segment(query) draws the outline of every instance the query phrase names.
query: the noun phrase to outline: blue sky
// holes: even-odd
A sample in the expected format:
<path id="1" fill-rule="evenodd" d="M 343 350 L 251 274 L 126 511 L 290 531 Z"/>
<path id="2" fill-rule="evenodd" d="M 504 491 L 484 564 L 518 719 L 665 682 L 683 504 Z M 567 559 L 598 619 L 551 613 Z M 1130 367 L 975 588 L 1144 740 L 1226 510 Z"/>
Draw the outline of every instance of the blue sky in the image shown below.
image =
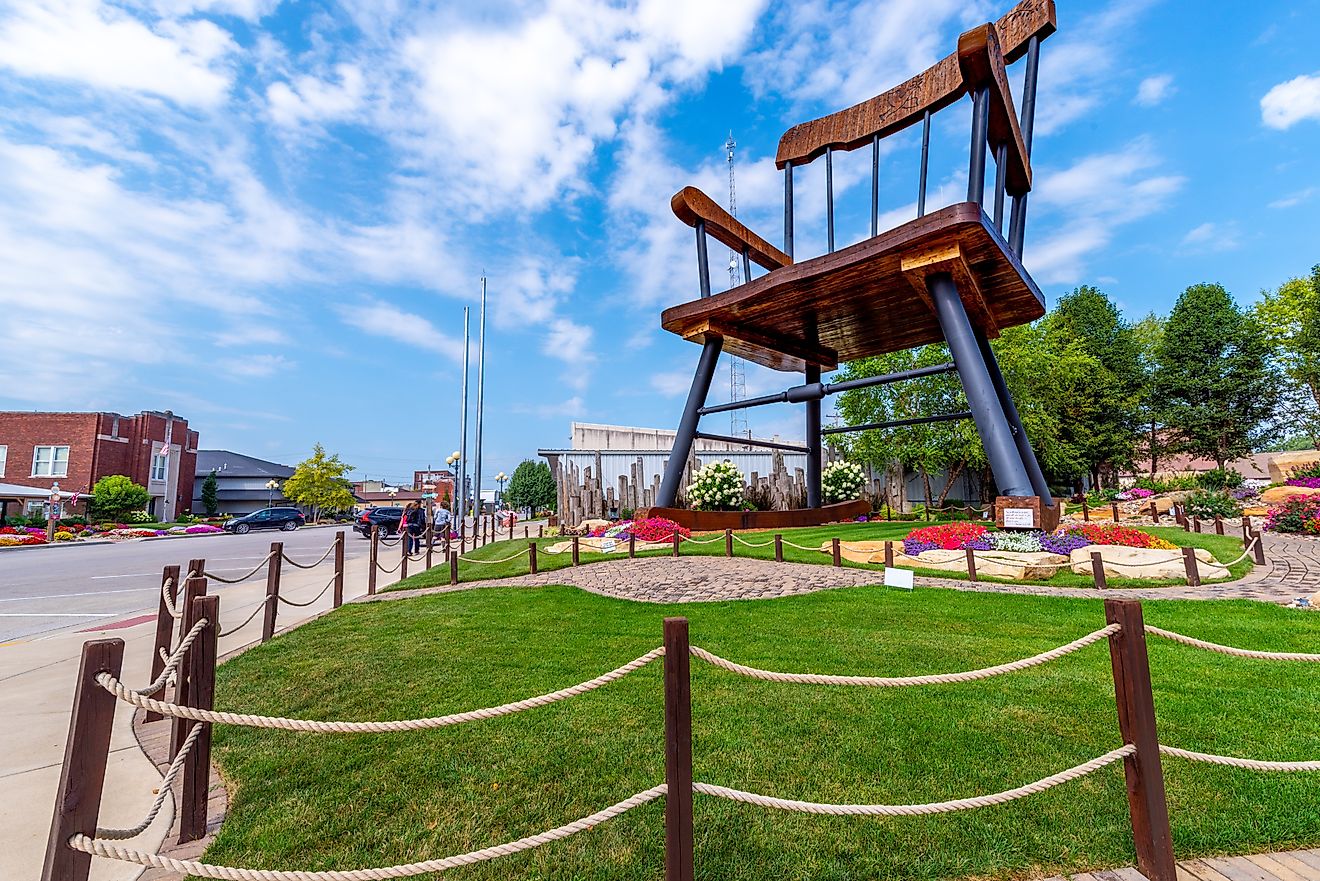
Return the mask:
<path id="1" fill-rule="evenodd" d="M 457 449 L 463 304 L 476 304 L 481 273 L 488 275 L 486 478 L 544 447 L 567 446 L 570 420 L 669 427 L 676 423 L 698 348 L 659 331 L 659 310 L 697 295 L 691 232 L 669 214 L 668 197 L 686 183 L 727 198 L 723 143 L 731 129 L 738 143 L 738 215 L 774 243 L 782 239 L 781 179 L 771 163 L 778 137 L 789 125 L 871 97 L 951 51 L 958 32 L 1003 13 L 1008 0 L 865 0 L 857 3 L 659 0 L 414 5 L 400 0 L 281 2 L 274 0 L 19 0 L 0 7 L 0 409 L 176 410 L 201 432 L 203 445 L 293 462 L 319 440 L 370 476 L 404 477 Z M 1134 318 L 1168 308 L 1187 284 L 1219 280 L 1243 303 L 1320 261 L 1320 1 L 1058 0 L 1060 32 L 1045 43 L 1026 263 L 1051 301 L 1080 283 L 1100 285 Z M 931 172 L 933 205 L 959 200 L 965 190 L 967 101 L 937 116 Z M 887 142 L 881 206 L 892 224 L 914 213 L 916 144 L 912 132 Z M 866 232 L 869 152 L 840 157 L 835 172 L 843 241 Z M 798 255 L 824 249 L 823 163 L 798 175 Z M 750 415 L 756 433 L 801 437 L 799 408 L 765 408 Z M 794 378 L 748 367 L 748 394 L 776 391 Z M 712 398 L 728 396 L 726 366 Z"/>

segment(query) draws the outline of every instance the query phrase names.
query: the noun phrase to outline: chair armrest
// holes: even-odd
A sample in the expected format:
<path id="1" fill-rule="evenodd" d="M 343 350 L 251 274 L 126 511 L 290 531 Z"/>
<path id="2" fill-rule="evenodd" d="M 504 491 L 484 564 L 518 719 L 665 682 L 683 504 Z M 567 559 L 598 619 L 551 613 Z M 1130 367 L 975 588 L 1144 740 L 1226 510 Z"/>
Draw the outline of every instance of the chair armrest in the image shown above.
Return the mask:
<path id="1" fill-rule="evenodd" d="M 671 198 L 671 208 L 678 219 L 694 228 L 698 222 L 703 222 L 708 233 L 723 244 L 740 254 L 746 249 L 750 259 L 770 271 L 792 264 L 792 258 L 757 235 L 730 214 L 699 189 L 690 186 L 682 189 Z"/>
<path id="2" fill-rule="evenodd" d="M 969 91 L 983 87 L 989 87 L 989 142 L 994 147 L 1007 144 L 1007 190 L 1010 195 L 1024 193 L 1031 189 L 1031 172 L 1030 163 L 1020 128 L 1006 71 L 1004 55 L 995 25 L 988 23 L 960 35 L 957 55 L 964 81 Z"/>

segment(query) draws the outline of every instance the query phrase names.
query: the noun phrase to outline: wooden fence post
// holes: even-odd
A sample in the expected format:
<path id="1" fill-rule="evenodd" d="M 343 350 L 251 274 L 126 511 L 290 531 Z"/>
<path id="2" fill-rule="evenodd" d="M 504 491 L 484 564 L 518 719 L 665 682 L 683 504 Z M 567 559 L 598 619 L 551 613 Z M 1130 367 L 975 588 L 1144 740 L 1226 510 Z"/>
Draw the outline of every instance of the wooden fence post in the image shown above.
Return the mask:
<path id="1" fill-rule="evenodd" d="M 731 529 L 726 528 L 725 533 L 725 557 L 733 557 L 733 538 Z"/>
<path id="2" fill-rule="evenodd" d="M 399 569 L 399 580 L 407 579 L 408 571 L 409 554 L 408 549 L 411 538 L 411 534 L 406 524 L 401 521 L 401 527 L 398 534 L 398 538 L 401 554 Z"/>
<path id="3" fill-rule="evenodd" d="M 1244 549 L 1250 542 L 1250 536 L 1251 528 L 1250 517 L 1244 514 L 1241 519 L 1241 526 L 1243 537 Z"/>
<path id="4" fill-rule="evenodd" d="M 343 604 L 345 579 L 345 532 L 341 530 L 335 534 L 335 548 L 333 556 L 335 577 L 333 591 L 333 608 L 338 608 Z"/>
<path id="5" fill-rule="evenodd" d="M 544 524 L 540 524 L 538 527 L 538 538 L 543 538 L 544 528 Z"/>
<path id="6" fill-rule="evenodd" d="M 537 574 L 538 570 L 537 549 L 537 542 L 530 542 L 528 546 L 529 554 L 529 566 L 530 574 Z"/>
<path id="7" fill-rule="evenodd" d="M 165 594 L 168 590 L 170 602 L 177 603 L 182 587 L 180 582 L 181 570 L 178 565 L 164 567 L 162 574 L 162 588 L 158 610 L 149 681 L 155 681 L 164 668 L 165 661 L 161 656 L 161 651 L 170 652 L 175 625 L 175 618 L 170 613 Z M 143 722 L 154 722 L 165 718 L 160 714 L 148 710 L 143 717 Z"/>
<path id="8" fill-rule="evenodd" d="M 1221 515 L 1216 514 L 1214 519 L 1216 535 L 1223 536 L 1224 534 L 1224 523 Z"/>
<path id="9" fill-rule="evenodd" d="M 459 554 L 455 551 L 451 551 L 449 556 L 450 574 L 450 585 L 456 585 L 459 583 Z"/>
<path id="10" fill-rule="evenodd" d="M 1158 525 L 1160 521 L 1159 519 L 1160 515 L 1156 503 L 1152 500 L 1149 508 L 1151 517 L 1154 524 Z"/>
<path id="11" fill-rule="evenodd" d="M 183 612 L 180 635 L 188 633 L 197 622 L 196 613 L 198 609 L 193 600 L 206 594 L 207 584 L 205 577 L 194 577 L 186 580 L 178 608 Z M 174 695 L 174 703 L 182 705 L 190 705 L 192 690 L 189 673 L 192 654 L 196 651 L 196 642 L 184 655 L 176 672 L 176 683 Z M 175 716 L 171 733 L 170 760 L 176 757 L 191 723 L 187 720 Z"/>
<path id="12" fill-rule="evenodd" d="M 270 559 L 268 563 L 266 594 L 266 607 L 264 613 L 262 636 L 262 643 L 269 641 L 274 635 L 278 610 L 282 568 L 283 542 L 272 542 L 270 549 Z"/>
<path id="13" fill-rule="evenodd" d="M 203 728 L 184 763 L 180 813 L 180 843 L 201 839 L 206 834 L 211 744 L 211 723 L 190 722 Z M 190 706 L 209 710 L 213 707 L 219 614 L 219 597 L 215 595 L 197 597 L 193 602 L 196 609 L 194 619 L 206 618 L 210 623 L 199 635 L 188 653 L 190 689 Z"/>
<path id="14" fill-rule="evenodd" d="M 775 534 L 774 539 L 774 544 L 775 562 L 780 563 L 784 562 L 783 549 L 783 542 L 781 534 Z"/>
<path id="15" fill-rule="evenodd" d="M 1102 554 L 1099 552 L 1092 551 L 1089 556 L 1091 561 L 1094 586 L 1098 589 L 1105 589 L 1107 586 L 1107 580 L 1104 568 Z"/>
<path id="16" fill-rule="evenodd" d="M 966 561 L 968 572 L 969 580 L 974 582 L 978 580 L 974 550 L 968 547 L 965 551 Z"/>
<path id="17" fill-rule="evenodd" d="M 636 550 L 635 543 L 636 545 L 635 535 L 630 532 L 628 542 L 628 555 L 630 559 L 636 558 Z"/>
<path id="18" fill-rule="evenodd" d="M 831 545 L 832 565 L 835 567 L 842 567 L 841 548 L 840 539 L 836 537 L 831 540 Z"/>
<path id="19" fill-rule="evenodd" d="M 425 568 L 428 571 L 433 565 L 434 528 L 433 525 L 426 528 L 426 545 Z"/>
<path id="20" fill-rule="evenodd" d="M 67 847 L 68 839 L 77 833 L 95 837 L 117 699 L 94 680 L 102 672 L 121 677 L 124 643 L 122 639 L 87 641 L 83 646 L 79 673 L 74 693 L 72 713 L 42 873 L 40 881 L 87 881 L 93 856 Z"/>
<path id="21" fill-rule="evenodd" d="M 686 618 L 665 618 L 664 623 L 664 648 L 665 777 L 667 786 L 665 809 L 665 881 L 694 881 L 693 844 L 690 665 L 688 623 Z"/>
<path id="22" fill-rule="evenodd" d="M 574 566 L 579 565 L 580 559 L 580 553 L 579 536 L 575 535 L 572 538 L 571 556 L 572 564 Z"/>
<path id="23" fill-rule="evenodd" d="M 1089 508 L 1086 497 L 1083 494 L 1081 505 L 1082 505 L 1083 521 L 1085 522 L 1089 522 Z"/>
<path id="24" fill-rule="evenodd" d="M 1112 520 L 1116 525 L 1120 519 L 1118 506 L 1117 502 L 1111 502 L 1111 508 Z"/>
<path id="25" fill-rule="evenodd" d="M 1191 547 L 1182 547 L 1182 551 L 1188 584 L 1189 586 L 1196 587 L 1200 586 L 1201 582 L 1195 554 L 1195 549 Z"/>
<path id="26" fill-rule="evenodd" d="M 672 554 L 675 558 L 680 556 L 680 549 L 681 535 L 675 530 L 672 535 Z"/>
<path id="27" fill-rule="evenodd" d="M 1266 564 L 1266 560 L 1263 545 L 1263 538 L 1262 533 L 1258 530 L 1253 530 L 1252 535 L 1254 542 L 1255 562 L 1260 565 Z"/>
<path id="28" fill-rule="evenodd" d="M 887 539 L 884 546 L 884 564 L 887 569 L 894 565 L 894 553 L 893 542 Z"/>
<path id="29" fill-rule="evenodd" d="M 530 537 L 529 532 L 529 526 L 524 524 L 524 540 L 526 540 Z"/>
<path id="30" fill-rule="evenodd" d="M 374 595 L 376 591 L 378 568 L 379 540 L 379 525 L 372 525 L 369 552 L 369 566 L 367 594 Z"/>
<path id="31" fill-rule="evenodd" d="M 1137 751 L 1123 759 L 1138 870 L 1150 881 L 1176 881 L 1175 866 L 1159 749 L 1154 705 L 1141 604 L 1133 600 L 1107 599 L 1105 605 L 1107 623 L 1119 623 L 1123 629 L 1109 637 L 1120 732 L 1124 742 L 1135 745 Z"/>
<path id="32" fill-rule="evenodd" d="M 1202 532 L 1202 524 L 1201 520 L 1198 515 L 1192 518 L 1193 527 L 1193 531 L 1198 534 Z"/>

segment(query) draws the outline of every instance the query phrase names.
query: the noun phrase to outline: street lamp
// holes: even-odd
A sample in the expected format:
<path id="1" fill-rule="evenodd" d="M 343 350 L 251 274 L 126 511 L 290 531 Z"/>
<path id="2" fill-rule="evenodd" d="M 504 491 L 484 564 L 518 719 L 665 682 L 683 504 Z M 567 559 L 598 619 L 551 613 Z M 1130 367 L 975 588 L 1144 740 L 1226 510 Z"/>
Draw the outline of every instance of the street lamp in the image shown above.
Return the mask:
<path id="1" fill-rule="evenodd" d="M 497 504 L 502 504 L 504 485 L 508 478 L 508 477 L 504 472 L 500 471 L 495 478 L 499 487 L 499 493 L 497 501 Z"/>
<path id="2" fill-rule="evenodd" d="M 275 490 L 279 488 L 280 485 L 277 479 L 272 478 L 265 486 L 268 490 L 268 508 L 273 507 L 273 494 Z"/>

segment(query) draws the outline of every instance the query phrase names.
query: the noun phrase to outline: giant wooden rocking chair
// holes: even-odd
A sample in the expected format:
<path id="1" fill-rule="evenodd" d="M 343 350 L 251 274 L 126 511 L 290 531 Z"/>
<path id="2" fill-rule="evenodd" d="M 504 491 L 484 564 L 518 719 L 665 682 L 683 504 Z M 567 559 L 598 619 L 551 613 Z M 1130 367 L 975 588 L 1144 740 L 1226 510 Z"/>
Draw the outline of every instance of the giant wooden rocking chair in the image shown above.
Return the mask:
<path id="1" fill-rule="evenodd" d="M 954 418 L 974 419 L 1001 495 L 995 506 L 1001 526 L 1008 508 L 1008 525 L 1053 526 L 1059 515 L 988 342 L 1004 328 L 1033 321 L 1045 313 L 1043 296 L 1021 263 L 1031 170 L 1030 161 L 1040 42 L 1056 29 L 1054 0 L 1024 0 L 1001 18 L 960 35 L 957 51 L 905 83 L 863 103 L 789 129 L 779 142 L 775 165 L 784 170 L 784 249 L 770 245 L 694 187 L 675 194 L 671 206 L 679 219 L 695 228 L 701 298 L 664 310 L 661 326 L 703 347 L 653 512 L 696 527 L 806 525 L 840 518 L 852 510 L 821 505 L 822 433 L 879 429 Z M 695 437 L 806 452 L 808 510 L 758 513 L 728 523 L 674 507 Z M 830 394 L 956 370 L 971 406 L 969 412 L 822 430 L 820 400 Z M 931 116 L 969 95 L 972 108 L 968 200 L 926 214 L 925 203 Z M 880 140 L 920 122 L 923 127 L 917 218 L 888 231 L 878 231 Z M 872 146 L 871 238 L 835 251 L 832 153 Z M 806 403 L 806 448 L 699 432 L 700 416 L 777 402 Z M 827 254 L 795 263 L 793 259 L 793 171 L 823 155 L 826 163 Z M 805 373 L 805 383 L 772 395 L 707 407 L 705 403 L 721 350 L 776 370 Z M 832 384 L 821 384 L 821 371 L 836 369 L 839 362 L 941 342 L 947 343 L 954 360 L 947 365 Z M 744 284 L 711 296 L 707 247 L 708 235 L 742 255 Z M 1016 113 L 1005 65 L 1026 56 L 1021 120 Z M 987 147 L 997 165 L 990 216 L 984 211 Z M 1006 194 L 1012 200 L 1007 241 L 1003 234 Z M 753 280 L 752 262 L 770 271 Z"/>

